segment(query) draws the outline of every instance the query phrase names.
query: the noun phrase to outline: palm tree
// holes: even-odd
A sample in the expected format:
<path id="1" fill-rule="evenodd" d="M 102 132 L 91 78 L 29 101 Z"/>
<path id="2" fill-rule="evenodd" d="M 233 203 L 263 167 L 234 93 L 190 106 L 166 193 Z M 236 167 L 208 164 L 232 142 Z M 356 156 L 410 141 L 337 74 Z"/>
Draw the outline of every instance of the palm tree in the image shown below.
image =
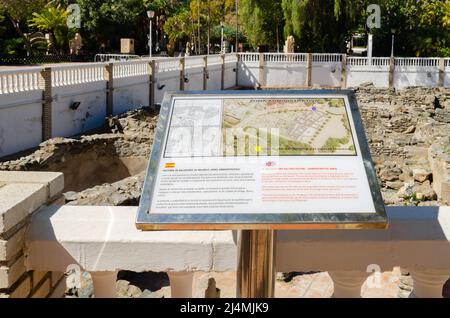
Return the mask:
<path id="1" fill-rule="evenodd" d="M 50 36 L 50 49 L 57 53 L 59 48 L 63 48 L 67 42 L 67 34 L 68 30 L 67 25 L 67 20 L 69 13 L 58 5 L 57 7 L 49 6 L 44 9 L 42 13 L 38 13 L 34 12 L 33 17 L 29 21 L 29 25 L 36 28 L 41 31 L 49 32 Z"/>

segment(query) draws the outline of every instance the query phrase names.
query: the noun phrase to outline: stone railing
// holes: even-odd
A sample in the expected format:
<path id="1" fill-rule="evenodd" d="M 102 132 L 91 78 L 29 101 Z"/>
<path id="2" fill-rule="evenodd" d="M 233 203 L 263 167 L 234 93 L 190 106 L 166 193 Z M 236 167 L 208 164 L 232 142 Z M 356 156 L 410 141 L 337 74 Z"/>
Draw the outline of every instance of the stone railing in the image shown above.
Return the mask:
<path id="1" fill-rule="evenodd" d="M 449 58 L 416 58 L 354 57 L 341 54 L 294 53 L 290 54 L 268 53 L 241 53 L 238 83 L 241 86 L 261 88 L 284 88 L 321 87 L 334 87 L 338 88 L 355 87 L 367 82 L 371 82 L 377 87 L 389 87 L 402 88 L 412 86 L 439 87 L 450 87 L 450 81 Z"/>
<path id="2" fill-rule="evenodd" d="M 27 68 L 20 68 L 12 70 L 0 71 L 0 94 L 8 94 L 38 90 L 40 86 L 39 85 L 39 76 L 41 69 L 40 67 L 31 67 Z"/>
<path id="3" fill-rule="evenodd" d="M 101 127 L 106 116 L 119 114 L 138 107 L 160 104 L 166 92 L 189 90 L 218 90 L 238 87 L 257 88 L 281 88 L 330 87 L 338 88 L 355 87 L 367 82 L 373 82 L 376 87 L 391 87 L 400 88 L 408 86 L 450 87 L 450 59 L 438 58 L 380 58 L 348 57 L 342 54 L 322 54 L 300 53 L 287 54 L 271 53 L 242 53 L 235 54 L 148 59 L 136 59 L 120 62 L 96 63 L 85 63 L 47 67 L 20 68 L 0 72 L 0 158 L 12 154 L 35 147 L 41 142 L 53 137 L 69 137 L 87 132 Z"/>
<path id="4" fill-rule="evenodd" d="M 118 270 L 168 272 L 173 297 L 192 297 L 193 276 L 195 272 L 235 272 L 237 258 L 236 231 L 219 231 L 141 232 L 135 228 L 136 207 L 63 206 L 56 201 L 63 187 L 62 175 L 57 173 L 11 172 L 0 172 L 0 269 L 0 297 L 63 297 L 65 284 L 62 273 L 71 267 L 90 272 L 94 285 L 95 297 L 116 297 L 116 279 Z M 386 230 L 352 230 L 277 231 L 276 268 L 278 272 L 307 271 L 315 270 L 328 271 L 334 285 L 333 297 L 360 297 L 362 285 L 373 271 L 390 270 L 397 265 L 411 273 L 414 285 L 413 297 L 442 297 L 443 284 L 450 276 L 450 207 L 406 207 L 387 207 L 390 227 Z"/>
<path id="5" fill-rule="evenodd" d="M 128 61 L 103 63 L 85 63 L 44 67 L 20 68 L 0 72 L 0 147 L 0 157 L 2 157 L 35 147 L 41 142 L 53 137 L 68 137 L 81 134 L 102 127 L 106 116 L 119 114 L 132 109 L 161 103 L 165 93 L 170 91 L 195 90 L 213 90 L 228 89 L 237 86 L 237 55 L 196 56 L 183 58 L 132 59 Z"/>

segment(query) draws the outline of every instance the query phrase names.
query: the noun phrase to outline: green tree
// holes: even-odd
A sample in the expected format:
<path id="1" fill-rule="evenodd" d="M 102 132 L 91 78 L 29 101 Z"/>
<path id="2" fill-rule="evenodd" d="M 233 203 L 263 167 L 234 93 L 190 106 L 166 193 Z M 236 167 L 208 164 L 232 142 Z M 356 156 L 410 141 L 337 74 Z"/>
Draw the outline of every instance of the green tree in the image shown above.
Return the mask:
<path id="1" fill-rule="evenodd" d="M 341 52 L 345 50 L 345 40 L 348 39 L 352 32 L 357 26 L 365 23 L 360 19 L 365 8 L 363 1 L 347 0 L 335 0 L 332 2 L 328 0 L 282 0 L 281 5 L 285 21 L 284 33 L 285 37 L 293 34 L 301 51 L 330 52 Z"/>
<path id="2" fill-rule="evenodd" d="M 168 34 L 171 45 L 180 40 L 188 38 L 195 32 L 193 28 L 192 17 L 190 12 L 186 6 L 175 15 L 168 18 L 164 26 L 164 31 Z"/>
<path id="3" fill-rule="evenodd" d="M 380 5 L 382 11 L 381 29 L 374 30 L 375 40 L 375 55 L 390 55 L 392 30 L 394 31 L 395 39 L 395 55 L 400 56 L 449 56 L 450 50 L 450 0 L 379 0 L 374 2 Z"/>
<path id="4" fill-rule="evenodd" d="M 120 38 L 136 38 L 136 44 L 141 51 L 145 51 L 144 49 L 147 42 L 147 31 L 143 32 L 143 30 L 148 30 L 148 19 L 146 14 L 147 6 L 147 1 L 139 0 L 75 0 L 79 4 L 81 9 L 82 35 L 89 50 L 96 52 L 99 48 L 100 44 L 104 43 L 108 49 L 118 48 L 120 44 Z"/>
<path id="5" fill-rule="evenodd" d="M 277 38 L 279 40 L 279 33 L 278 29 L 282 22 L 282 9 L 280 1 L 262 0 L 240 0 L 239 5 L 239 19 L 242 25 L 243 31 L 250 45 L 255 49 L 261 46 L 269 46 L 273 47 L 277 45 Z"/>
<path id="6" fill-rule="evenodd" d="M 29 20 L 29 26 L 34 27 L 41 31 L 49 32 L 50 36 L 50 48 L 57 54 L 59 50 L 66 51 L 68 48 L 68 35 L 69 31 L 67 25 L 67 20 L 69 13 L 59 5 L 55 7 L 51 6 L 46 7 L 42 12 L 38 13 L 33 13 L 33 17 Z"/>
<path id="7" fill-rule="evenodd" d="M 168 18 L 164 26 L 164 30 L 168 35 L 172 45 L 175 45 L 176 42 L 189 41 L 193 44 L 197 53 L 205 52 L 208 37 L 211 44 L 220 41 L 220 21 L 224 22 L 228 31 L 230 27 L 230 17 L 234 9 L 234 0 L 211 0 L 205 1 L 191 0 L 184 4 L 180 4 L 172 16 Z"/>
<path id="8" fill-rule="evenodd" d="M 32 55 L 32 49 L 31 44 L 29 40 L 26 36 L 24 31 L 27 27 L 26 23 L 28 19 L 32 14 L 32 13 L 41 10 L 45 6 L 46 2 L 45 0 L 0 0 L 0 14 L 4 15 L 11 23 L 13 27 L 16 32 L 21 38 L 25 46 L 28 55 Z"/>

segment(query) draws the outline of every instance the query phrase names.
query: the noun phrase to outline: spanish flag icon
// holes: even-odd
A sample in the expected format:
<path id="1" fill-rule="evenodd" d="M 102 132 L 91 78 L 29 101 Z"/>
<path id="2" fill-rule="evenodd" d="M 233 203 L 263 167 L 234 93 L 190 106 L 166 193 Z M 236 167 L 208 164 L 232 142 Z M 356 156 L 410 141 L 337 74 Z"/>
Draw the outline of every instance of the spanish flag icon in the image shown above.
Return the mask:
<path id="1" fill-rule="evenodd" d="M 165 168 L 175 168 L 175 163 L 165 163 Z"/>

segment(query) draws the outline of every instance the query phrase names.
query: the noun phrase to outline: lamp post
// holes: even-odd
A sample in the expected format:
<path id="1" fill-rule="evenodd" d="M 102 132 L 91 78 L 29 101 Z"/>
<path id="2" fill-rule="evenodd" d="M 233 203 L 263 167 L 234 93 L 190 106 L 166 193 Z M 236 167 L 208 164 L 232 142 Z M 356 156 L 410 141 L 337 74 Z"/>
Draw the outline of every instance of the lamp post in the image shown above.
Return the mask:
<path id="1" fill-rule="evenodd" d="M 238 50 L 238 43 L 239 25 L 239 16 L 238 18 L 239 12 L 239 0 L 235 0 L 236 19 L 236 41 L 235 45 L 236 45 L 235 51 L 237 54 Z"/>
<path id="2" fill-rule="evenodd" d="M 220 22 L 221 30 L 221 54 L 224 54 L 225 53 L 224 46 L 224 22 L 222 21 Z"/>
<path id="3" fill-rule="evenodd" d="M 150 25 L 149 40 L 149 56 L 151 59 L 152 55 L 152 21 L 154 17 L 155 13 L 153 10 L 149 10 L 148 9 L 147 14 L 150 20 L 149 25 Z"/>
<path id="4" fill-rule="evenodd" d="M 393 28 L 391 29 L 392 37 L 391 52 L 391 57 L 394 57 L 394 44 L 395 34 L 396 30 Z"/>

